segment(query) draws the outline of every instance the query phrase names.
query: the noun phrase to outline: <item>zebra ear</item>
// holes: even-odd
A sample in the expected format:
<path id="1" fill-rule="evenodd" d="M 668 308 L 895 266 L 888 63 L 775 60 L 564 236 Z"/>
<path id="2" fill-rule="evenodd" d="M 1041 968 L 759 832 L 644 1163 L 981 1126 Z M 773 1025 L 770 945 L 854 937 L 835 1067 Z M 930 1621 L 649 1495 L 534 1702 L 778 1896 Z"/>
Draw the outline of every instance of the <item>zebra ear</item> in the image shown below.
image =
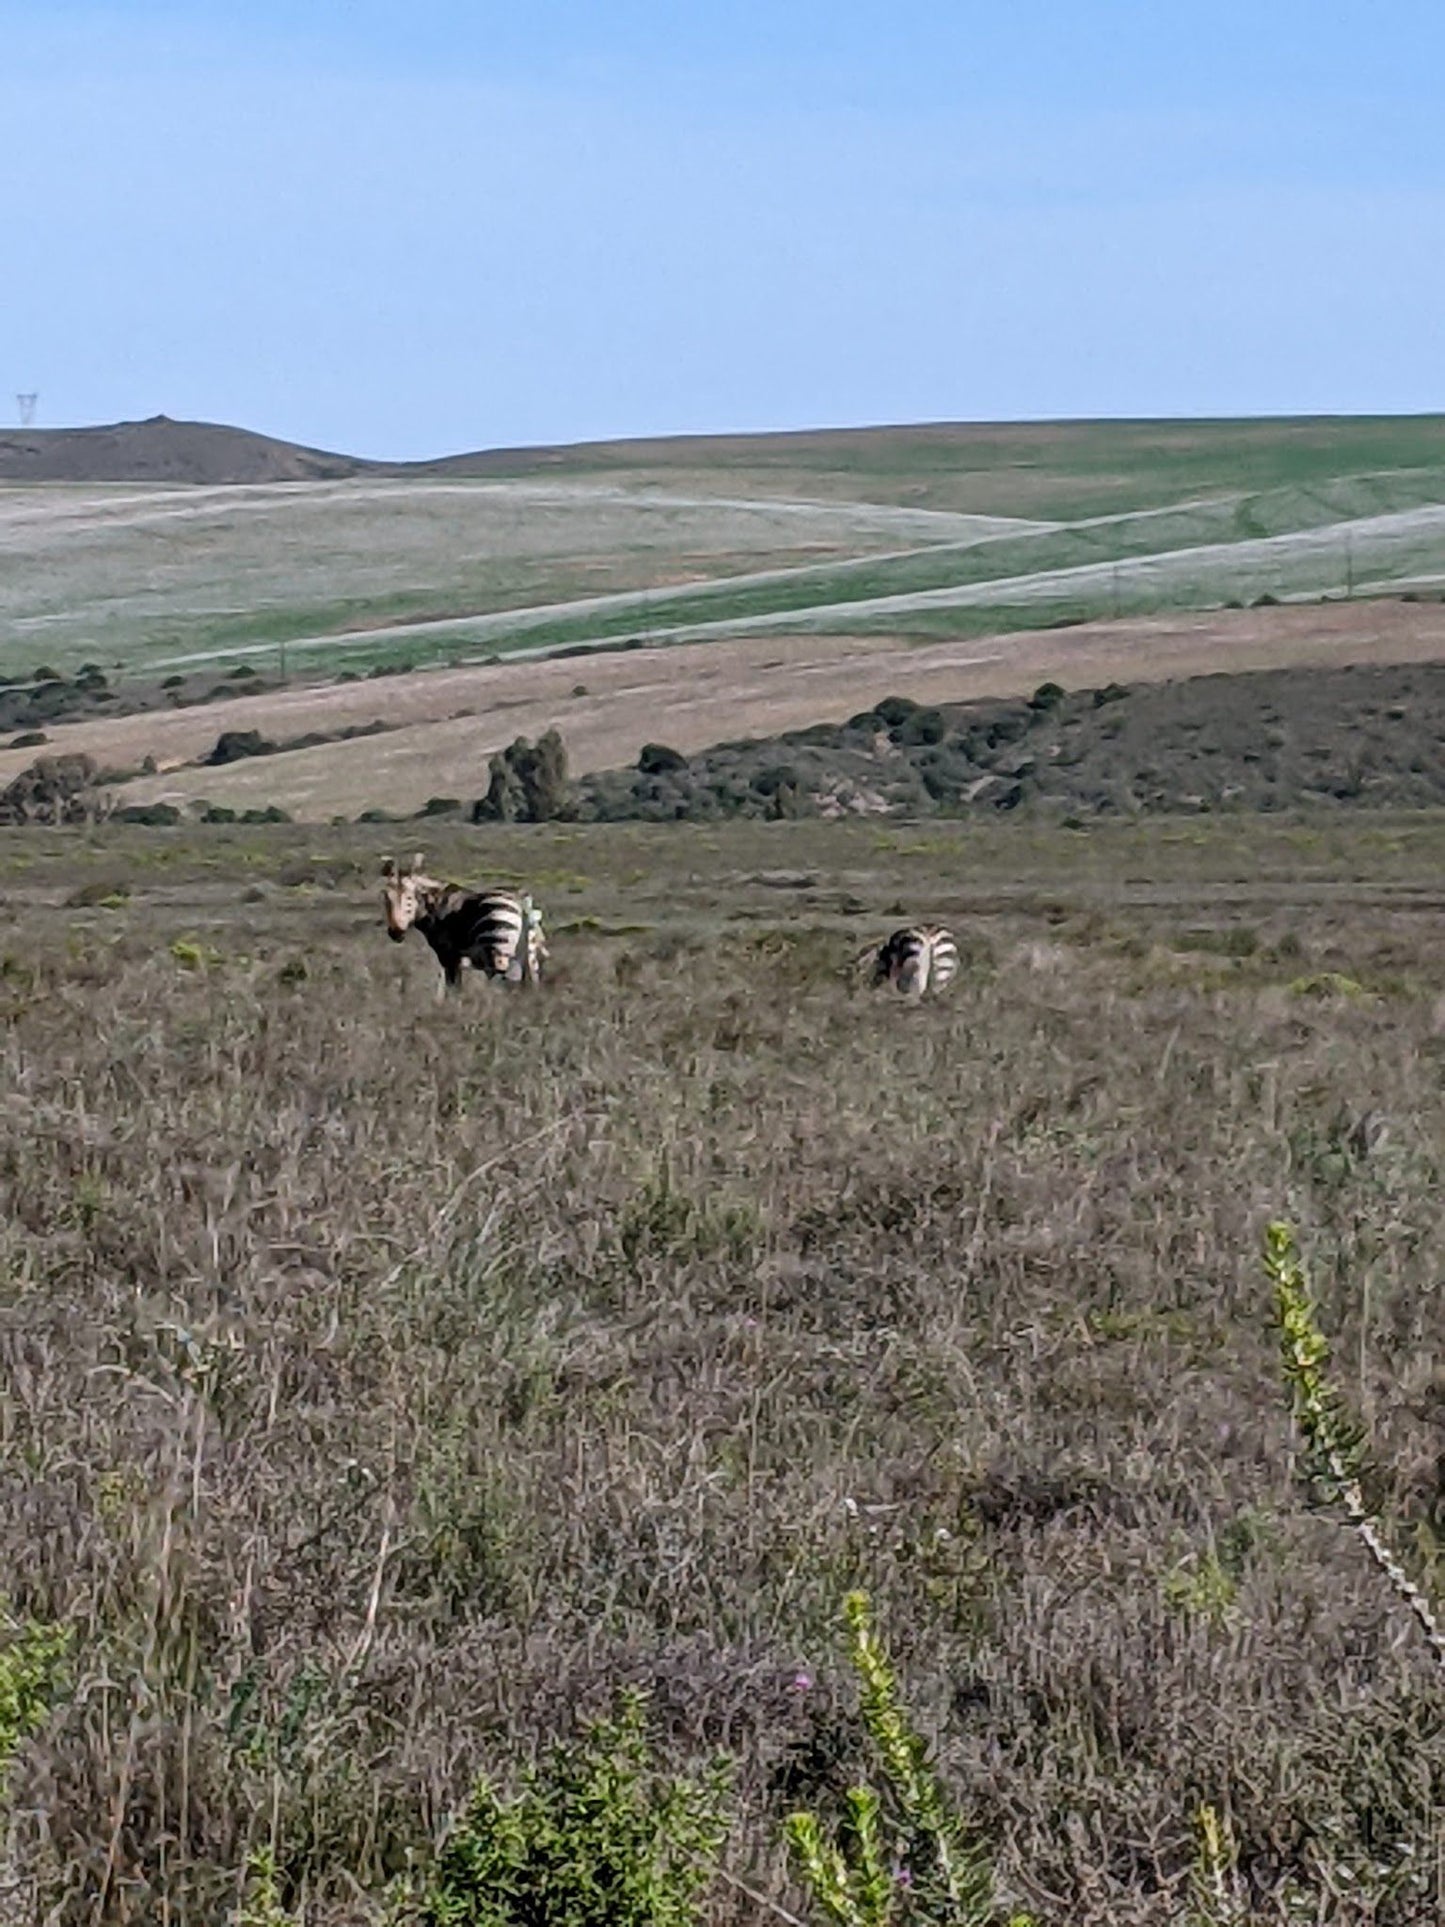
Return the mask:
<path id="1" fill-rule="evenodd" d="M 424 867 L 424 853 L 419 851 L 415 855 L 412 867 L 414 873 L 420 873 Z"/>
<path id="2" fill-rule="evenodd" d="M 383 860 L 381 873 L 384 878 L 390 879 L 395 877 L 397 873 L 395 860 L 390 856 Z"/>

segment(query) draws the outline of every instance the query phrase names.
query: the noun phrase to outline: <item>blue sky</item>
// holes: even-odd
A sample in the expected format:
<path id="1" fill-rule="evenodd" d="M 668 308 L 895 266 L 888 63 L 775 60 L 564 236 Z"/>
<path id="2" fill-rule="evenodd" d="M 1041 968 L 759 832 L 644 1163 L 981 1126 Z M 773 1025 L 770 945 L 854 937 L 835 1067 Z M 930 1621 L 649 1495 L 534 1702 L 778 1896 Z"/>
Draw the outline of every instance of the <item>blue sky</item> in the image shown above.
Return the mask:
<path id="1" fill-rule="evenodd" d="M 1445 407 L 1445 6 L 1374 0 L 1073 0 L 891 0 L 728 0 L 397 0 L 0 1 L 0 420 L 14 420 L 13 392 L 36 389 L 46 425 L 168 415 L 231 421 L 317 445 L 386 457 L 600 436 L 918 420 L 1432 410 Z"/>

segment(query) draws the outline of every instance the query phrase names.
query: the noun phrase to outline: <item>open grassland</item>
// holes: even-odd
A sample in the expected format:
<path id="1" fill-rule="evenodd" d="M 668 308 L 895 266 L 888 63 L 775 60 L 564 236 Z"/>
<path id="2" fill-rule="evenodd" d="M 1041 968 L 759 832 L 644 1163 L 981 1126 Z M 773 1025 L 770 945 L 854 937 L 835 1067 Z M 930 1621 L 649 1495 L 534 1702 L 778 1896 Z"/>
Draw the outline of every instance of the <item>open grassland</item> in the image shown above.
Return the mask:
<path id="1" fill-rule="evenodd" d="M 629 444 L 464 458 L 411 472 L 222 487 L 57 484 L 0 486 L 0 639 L 8 667 L 73 669 L 86 660 L 148 674 L 242 661 L 325 674 L 644 638 L 698 640 L 764 631 L 974 635 L 1057 621 L 1401 586 L 1428 593 L 1445 583 L 1445 429 L 1437 418 L 1295 422 L 1104 424 L 918 429 Z"/>
<path id="2" fill-rule="evenodd" d="M 799 1804 L 830 1810 L 859 1766 L 857 1728 L 835 1653 L 841 1595 L 866 1585 L 946 1778 L 993 1844 L 1004 1891 L 1050 1927 L 1161 1927 L 1184 1918 L 1195 1807 L 1228 1812 L 1255 1923 L 1421 1924 L 1445 1914 L 1445 1701 L 1352 1539 L 1306 1505 L 1293 1478 L 1257 1249 L 1267 1218 L 1299 1222 L 1345 1382 L 1373 1435 L 1383 1499 L 1428 1569 L 1445 1538 L 1445 1321 L 1438 1256 L 1445 1233 L 1445 818 L 1404 817 L 889 828 L 825 823 L 437 832 L 428 853 L 438 874 L 530 883 L 549 912 L 556 980 L 533 998 L 481 987 L 437 1009 L 429 953 L 382 936 L 374 831 L 21 832 L 0 838 L 0 1566 L 12 1608 L 74 1629 L 51 1716 L 17 1762 L 10 1870 L 22 1917 L 68 1926 L 230 1920 L 248 1850 L 273 1843 L 285 1897 L 313 1927 L 376 1920 L 386 1879 L 419 1862 L 479 1766 L 498 1772 L 636 1683 L 665 1756 L 694 1765 L 720 1747 L 738 1762 L 727 1874 L 797 1915 L 777 1829 Z M 839 968 L 901 917 L 948 920 L 966 963 L 949 1000 L 913 1008 L 851 991 Z M 773 1918 L 727 1883 L 711 1896 L 717 1923 Z"/>

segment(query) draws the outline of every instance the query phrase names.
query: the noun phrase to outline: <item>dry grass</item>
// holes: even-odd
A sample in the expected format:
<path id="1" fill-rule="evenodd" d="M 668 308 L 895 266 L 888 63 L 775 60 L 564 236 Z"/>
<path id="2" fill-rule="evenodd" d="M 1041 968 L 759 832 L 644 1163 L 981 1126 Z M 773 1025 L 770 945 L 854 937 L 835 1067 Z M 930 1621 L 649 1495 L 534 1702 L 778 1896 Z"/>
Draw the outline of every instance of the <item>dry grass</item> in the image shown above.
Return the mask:
<path id="1" fill-rule="evenodd" d="M 1391 1477 L 1390 1506 L 1445 1531 L 1440 1280 L 1445 1119 L 1445 821 L 1117 826 L 1073 836 L 1020 824 L 883 833 L 848 825 L 513 832 L 433 840 L 434 868 L 532 882 L 549 911 L 558 979 L 535 999 L 481 989 L 437 1012 L 428 953 L 383 940 L 367 834 L 16 835 L 1 842 L 0 1121 L 0 1555 L 15 1608 L 75 1624 L 72 1690 L 23 1762 L 19 1841 L 55 1923 L 221 1922 L 249 1848 L 267 1841 L 312 1923 L 372 1919 L 365 1899 L 429 1841 L 481 1762 L 499 1766 L 631 1681 L 650 1686 L 663 1749 L 686 1760 L 725 1746 L 741 1763 L 732 1871 L 788 1901 L 777 1823 L 791 1806 L 826 1804 L 855 1764 L 833 1629 L 844 1590 L 866 1585 L 944 1770 L 996 1843 L 1003 1885 L 1053 1927 L 1143 1927 L 1183 1911 L 1199 1803 L 1227 1811 L 1258 1921 L 1411 1922 L 1440 1917 L 1445 1706 L 1346 1536 L 1305 1509 L 1292 1482 L 1257 1252 L 1261 1224 L 1286 1209 L 1306 1227 L 1324 1312 Z M 968 966 L 950 1000 L 917 1009 L 848 994 L 837 969 L 899 910 L 948 918 Z"/>

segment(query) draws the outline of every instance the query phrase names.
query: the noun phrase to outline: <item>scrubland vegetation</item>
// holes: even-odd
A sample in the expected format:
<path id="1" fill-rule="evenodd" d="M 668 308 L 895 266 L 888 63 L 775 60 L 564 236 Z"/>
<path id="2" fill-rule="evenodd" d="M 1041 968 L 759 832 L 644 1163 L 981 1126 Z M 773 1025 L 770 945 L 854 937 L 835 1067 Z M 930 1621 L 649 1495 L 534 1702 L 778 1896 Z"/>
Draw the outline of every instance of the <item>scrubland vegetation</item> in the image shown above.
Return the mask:
<path id="1" fill-rule="evenodd" d="M 1095 825 L 822 823 L 435 828 L 428 867 L 470 881 L 526 880 L 547 910 L 555 980 L 535 996 L 471 985 L 439 1011 L 426 947 L 384 941 L 377 831 L 31 829 L 0 840 L 0 1586 L 0 1762 L 13 1751 L 0 1909 L 46 1923 L 668 1921 L 824 1920 L 794 1814 L 859 1874 L 857 1785 L 881 1791 L 885 1919 L 943 1919 L 895 1856 L 899 1812 L 839 1637 L 844 1596 L 861 1589 L 949 1811 L 986 1858 L 991 1909 L 1062 1927 L 1227 1921 L 1413 1924 L 1444 1912 L 1445 1694 L 1429 1650 L 1357 1540 L 1299 1479 L 1260 1240 L 1279 1215 L 1297 1222 L 1339 1384 L 1373 1447 L 1365 1495 L 1422 1581 L 1437 1585 L 1445 1516 L 1441 1245 L 1445 1232 L 1445 819 L 1423 814 Z M 966 965 L 948 1000 L 914 1007 L 852 990 L 845 968 L 863 941 L 923 912 L 950 922 Z M 660 1811 L 688 1854 L 619 1901 L 594 1882 L 647 1860 Z M 502 1908 L 537 1871 L 571 1882 L 571 1914 Z"/>

